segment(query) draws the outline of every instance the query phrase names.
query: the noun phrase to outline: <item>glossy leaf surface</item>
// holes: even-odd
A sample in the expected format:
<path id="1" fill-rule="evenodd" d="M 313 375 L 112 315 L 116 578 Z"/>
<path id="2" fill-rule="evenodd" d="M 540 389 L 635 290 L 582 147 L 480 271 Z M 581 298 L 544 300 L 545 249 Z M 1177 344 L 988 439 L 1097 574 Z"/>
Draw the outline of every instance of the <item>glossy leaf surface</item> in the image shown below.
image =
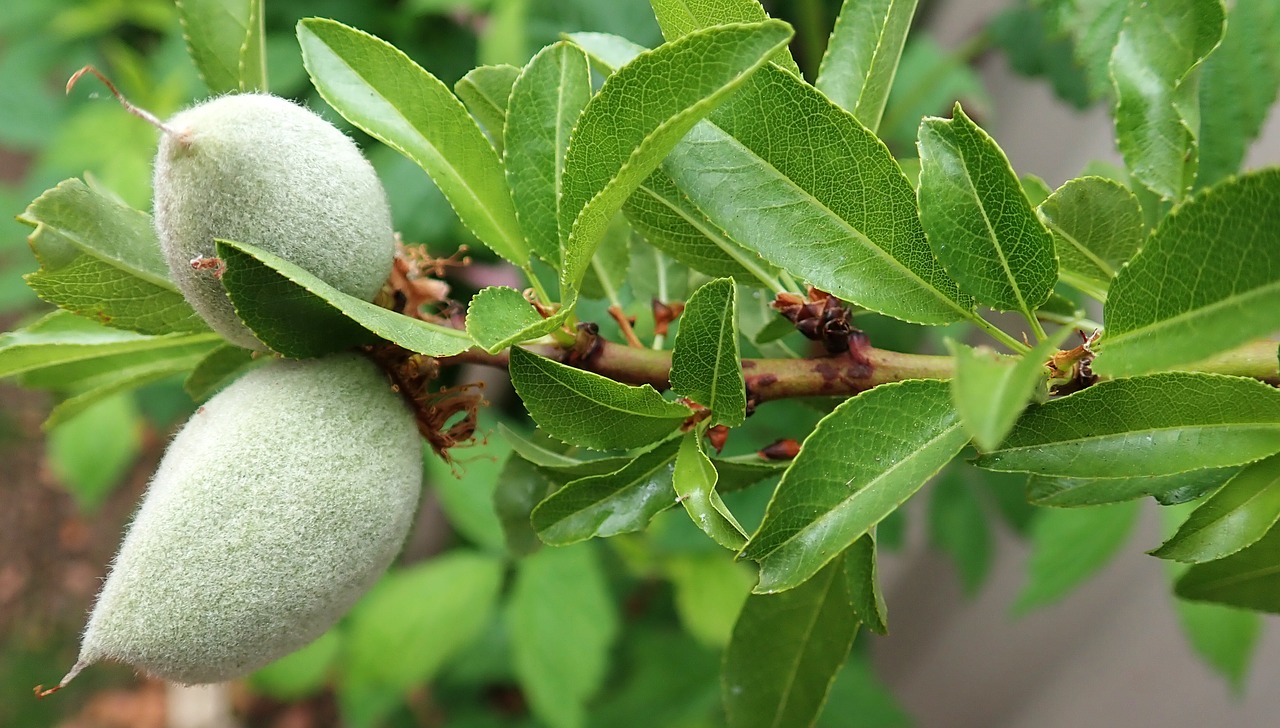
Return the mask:
<path id="1" fill-rule="evenodd" d="M 544 319 L 519 291 L 511 288 L 495 286 L 483 289 L 473 298 L 468 307 L 466 322 L 467 333 L 483 348 L 490 353 L 497 353 L 516 343 L 536 338 L 554 329 L 558 324 L 557 319 Z"/>
<path id="2" fill-rule="evenodd" d="M 510 372 L 512 383 L 536 423 L 549 434 L 571 444 L 597 449 L 626 449 L 648 445 L 673 432 L 693 412 L 684 405 L 667 401 L 649 385 L 632 387 L 593 373 L 573 368 L 514 347 L 510 353 Z"/>
<path id="3" fill-rule="evenodd" d="M 498 156 L 484 134 L 449 88 L 390 44 L 366 33 L 327 19 L 310 18 L 299 22 L 298 33 L 307 70 L 324 99 L 353 124 L 414 161 L 428 173 L 465 224 L 489 249 L 518 266 L 527 266 L 529 251 L 523 238 Z"/>
<path id="4" fill-rule="evenodd" d="M 671 492 L 673 462 L 679 446 L 679 440 L 671 439 L 636 457 L 617 471 L 584 477 L 570 482 L 538 505 L 532 512 L 532 525 L 545 544 L 566 545 L 594 537 L 605 537 L 644 529 L 654 515 L 674 505 L 675 499 Z"/>
<path id="5" fill-rule="evenodd" d="M 672 476 L 677 501 L 681 503 L 695 524 L 718 544 L 734 551 L 740 550 L 746 543 L 747 537 L 745 531 L 725 505 L 716 489 L 718 478 L 716 468 L 703 450 L 701 440 L 701 429 L 695 429 L 681 438 Z"/>
<path id="6" fill-rule="evenodd" d="M 587 105 L 573 133 L 565 159 L 560 218 L 564 262 L 561 279 L 562 289 L 575 291 L 611 218 L 689 129 L 739 86 L 792 36 L 790 27 L 775 20 L 761 23 L 718 27 L 696 32 L 641 55 L 613 74 Z"/>
<path id="7" fill-rule="evenodd" d="M 484 129 L 499 155 L 503 153 L 503 141 L 509 98 L 516 79 L 522 69 L 510 65 L 500 64 L 480 66 L 468 72 L 454 85 L 454 92 Z"/>
<path id="8" fill-rule="evenodd" d="M 432 356 L 449 356 L 468 348 L 473 342 L 464 332 L 412 318 L 338 291 L 301 268 L 277 256 L 244 243 L 218 240 L 216 251 L 227 267 L 221 279 L 237 313 L 258 338 L 274 350 L 288 356 L 301 358 L 317 356 L 382 339 L 393 342 L 411 351 Z"/>
<path id="9" fill-rule="evenodd" d="M 1037 211 L 1041 219 L 1053 235 L 1059 262 L 1059 275 L 1062 281 L 1100 300 L 1105 300 L 1112 281 L 1118 271 L 1137 251 L 1146 234 L 1141 208 L 1135 196 L 1120 183 L 1101 177 L 1083 177 L 1068 181 L 1038 206 Z"/>
<path id="10" fill-rule="evenodd" d="M 705 283 L 687 300 L 673 348 L 670 378 L 673 391 L 711 410 L 711 423 L 735 427 L 745 422 L 746 395 L 738 342 L 736 290 L 732 279 L 722 278 Z"/>
<path id="11" fill-rule="evenodd" d="M 1280 451 L 1280 392 L 1258 381 L 1209 374 L 1167 373 L 1100 382 L 1076 394 L 1027 409 L 1000 448 L 978 458 L 977 465 L 994 470 L 1028 472 L 1065 477 L 1106 478 L 1168 475 L 1192 470 L 1242 464 Z"/>
<path id="12" fill-rule="evenodd" d="M 1216 492 L 1197 507 L 1172 537 L 1151 553 L 1157 557 L 1192 563 L 1206 562 L 1226 557 L 1247 547 L 1263 537 L 1280 519 L 1280 456 L 1273 456 L 1248 465 L 1229 480 Z"/>
<path id="13" fill-rule="evenodd" d="M 1271 169 L 1229 180 L 1193 198 L 1164 218 L 1145 246 L 1117 276 L 1105 307 L 1106 331 L 1093 366 L 1096 372 L 1116 376 L 1138 374 L 1192 362 L 1280 329 L 1280 169 Z"/>
<path id="14" fill-rule="evenodd" d="M 768 506 L 763 522 L 742 553 L 742 557 L 760 562 L 760 582 L 755 591 L 763 593 L 790 589 L 805 581 L 909 498 L 969 441 L 952 405 L 946 381 L 916 380 L 877 387 L 845 401 L 820 421 L 804 442 L 800 455 L 791 463 Z M 849 448 L 848 442 L 859 442 L 858 448 Z"/>
<path id="15" fill-rule="evenodd" d="M 564 157 L 572 130 L 592 94 L 590 70 L 585 52 L 567 42 L 560 42 L 547 47 L 534 56 L 512 86 L 503 138 L 503 165 L 524 234 L 534 253 L 557 269 L 561 263 L 559 215 Z"/>
<path id="16" fill-rule="evenodd" d="M 730 728 L 754 728 L 761 726 L 811 725 L 820 713 L 835 674 L 846 659 L 858 627 L 842 561 L 837 558 L 796 589 L 776 594 L 752 594 L 742 610 L 725 654 L 721 678 L 724 701 Z"/>
<path id="17" fill-rule="evenodd" d="M 853 114 L 865 126 L 874 132 L 877 128 L 884 111 L 918 0 L 844 0 L 825 51 L 815 86 L 830 99 Z"/>
<path id="18" fill-rule="evenodd" d="M 918 193 L 921 219 L 932 249 L 961 289 L 992 309 L 1018 311 L 1029 318 L 1047 299 L 1057 279 L 1057 262 L 1051 235 L 1035 215 L 1023 188 L 1004 154 L 992 138 L 969 119 L 957 103 L 951 120 L 927 118 L 921 123 L 918 143 L 922 168 Z"/>
<path id="19" fill-rule="evenodd" d="M 1239 468 L 1228 467 L 1197 470 L 1161 476 L 1106 478 L 1056 478 L 1032 476 L 1027 483 L 1026 499 L 1035 505 L 1050 507 L 1081 507 L 1099 505 L 1187 491 L 1203 493 L 1219 486 L 1235 474 Z"/>
<path id="20" fill-rule="evenodd" d="M 1222 0 L 1152 0 L 1131 4 L 1110 56 L 1110 71 L 1116 98 L 1114 113 L 1117 144 L 1131 173 L 1153 192 L 1166 199 L 1179 200 L 1192 185 L 1197 169 L 1200 117 L 1197 67 L 1221 40 L 1225 18 Z"/>
<path id="21" fill-rule="evenodd" d="M 42 268 L 26 277 L 27 283 L 43 300 L 118 328 L 149 334 L 208 331 L 208 327 L 173 284 L 149 216 L 100 193 L 77 179 L 69 179 L 39 196 L 17 219 L 36 228 L 28 240 Z"/>
<path id="22" fill-rule="evenodd" d="M 1280 528 L 1272 528 L 1263 538 L 1243 550 L 1225 558 L 1191 566 L 1175 585 L 1175 594 L 1186 599 L 1211 602 L 1265 612 L 1280 613 Z"/>
<path id="23" fill-rule="evenodd" d="M 697 0 L 693 2 L 686 0 L 650 0 L 651 5 L 664 37 L 670 41 L 704 28 L 734 23 L 753 23 L 765 21 L 769 17 L 758 0 Z M 801 72 L 789 49 L 783 46 L 769 60 L 797 76 L 801 76 Z"/>

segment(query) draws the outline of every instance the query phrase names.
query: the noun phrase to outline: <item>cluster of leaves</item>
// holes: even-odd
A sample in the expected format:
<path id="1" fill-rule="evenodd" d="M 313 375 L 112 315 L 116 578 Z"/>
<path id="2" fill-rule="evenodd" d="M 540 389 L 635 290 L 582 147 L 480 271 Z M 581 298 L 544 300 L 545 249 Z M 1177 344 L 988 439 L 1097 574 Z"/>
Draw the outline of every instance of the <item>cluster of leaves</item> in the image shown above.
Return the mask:
<path id="1" fill-rule="evenodd" d="M 894 158 L 894 82 L 916 6 L 911 0 L 846 0 L 811 85 L 788 51 L 789 24 L 770 19 L 756 0 L 651 2 L 665 41 L 651 50 L 605 32 L 579 32 L 543 47 L 523 66 L 489 63 L 466 73 L 452 89 L 387 41 L 331 19 L 304 19 L 296 29 L 308 75 L 321 97 L 350 123 L 424 169 L 460 221 L 488 249 L 524 273 L 538 306 L 513 287 L 486 287 L 469 302 L 464 330 L 407 317 L 340 293 L 305 270 L 242 241 L 218 241 L 228 295 L 254 333 L 277 354 L 310 357 L 383 339 L 424 355 L 507 354 L 511 382 L 538 430 L 507 429 L 486 446 L 503 463 L 463 484 L 439 478 L 437 489 L 454 526 L 476 545 L 394 574 L 336 632 L 257 677 L 271 691 L 303 693 L 324 682 L 342 653 L 338 688 L 346 716 L 357 726 L 377 723 L 398 707 L 414 684 L 434 678 L 518 682 L 535 716 L 552 726 L 578 726 L 603 683 L 620 618 L 594 537 L 614 537 L 612 555 L 636 577 L 670 581 L 676 611 L 702 646 L 684 647 L 691 686 L 672 714 L 704 716 L 723 647 L 719 691 L 730 726 L 813 724 L 830 692 L 866 670 L 847 661 L 860 628 L 886 631 L 886 608 L 875 579 L 876 547 L 899 507 L 951 463 L 1020 474 L 1028 501 L 1048 509 L 1032 525 L 1034 574 L 1021 608 L 1057 599 L 1122 544 L 1142 497 L 1168 505 L 1196 502 L 1186 520 L 1154 554 L 1191 567 L 1178 569 L 1176 593 L 1185 599 L 1280 612 L 1280 392 L 1276 344 L 1262 339 L 1280 328 L 1280 170 L 1233 176 L 1280 82 L 1266 49 L 1280 36 L 1280 11 L 1240 2 L 1229 14 L 1218 0 L 1042 2 L 1039 19 L 1080 55 L 1088 97 L 1113 101 L 1116 139 L 1127 169 L 1073 179 L 1055 191 L 1017 175 L 997 143 L 957 103 L 949 119 L 910 120 L 918 159 Z M 23 215 L 41 268 L 27 280 L 39 296 L 63 309 L 0 339 L 0 374 L 67 395 L 50 418 L 56 423 L 141 384 L 187 372 L 186 389 L 197 402 L 254 362 L 207 331 L 169 281 L 147 218 L 101 186 L 70 179 L 37 198 Z M 746 355 L 791 355 L 804 346 L 758 304 L 775 293 L 800 292 L 799 280 L 840 298 L 870 326 L 962 324 L 992 337 L 1013 356 L 950 341 L 933 378 L 894 381 L 820 408 L 795 459 L 781 468 L 754 457 L 716 455 L 705 444 L 710 427 L 735 428 L 735 440 L 751 436 Z M 686 302 L 674 337 L 653 336 L 671 394 L 654 390 L 649 373 L 609 377 L 532 352 L 573 347 L 573 325 L 603 315 L 605 305 L 626 317 L 623 289 Z M 191 33 L 192 54 L 213 92 L 261 87 L 261 33 L 251 1 L 228 33 Z M 969 524 L 983 521 L 971 467 L 953 464 L 930 509 L 937 541 L 960 554 L 980 553 Z M 1256 616 L 1204 605 L 1183 606 L 1194 636 L 1227 626 L 1256 635 Z M 641 700 L 655 647 L 629 640 L 637 668 L 627 688 L 598 703 L 600 717 Z M 1061 350 L 1101 303 L 1105 332 L 1082 346 Z M 1226 655 L 1202 648 L 1238 677 L 1246 647 Z M 979 580 L 982 557 L 962 562 L 968 584 Z M 701 544 L 664 547 L 664 531 Z M 1015 313 L 1025 332 L 987 311 Z M 506 560 L 514 559 L 515 582 L 503 589 Z M 1050 399 L 1051 384 L 1082 391 Z"/>

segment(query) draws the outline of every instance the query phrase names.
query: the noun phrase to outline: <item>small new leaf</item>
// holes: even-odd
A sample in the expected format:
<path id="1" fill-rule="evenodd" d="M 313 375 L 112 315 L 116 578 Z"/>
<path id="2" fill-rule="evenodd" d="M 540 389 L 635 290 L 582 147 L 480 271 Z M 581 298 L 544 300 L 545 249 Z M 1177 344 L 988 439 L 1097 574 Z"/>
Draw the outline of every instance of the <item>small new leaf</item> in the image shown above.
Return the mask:
<path id="1" fill-rule="evenodd" d="M 738 343 L 736 290 L 732 279 L 722 278 L 705 283 L 687 300 L 673 348 L 670 380 L 673 391 L 711 410 L 711 423 L 734 427 L 744 423 L 746 408 L 746 395 Z"/>

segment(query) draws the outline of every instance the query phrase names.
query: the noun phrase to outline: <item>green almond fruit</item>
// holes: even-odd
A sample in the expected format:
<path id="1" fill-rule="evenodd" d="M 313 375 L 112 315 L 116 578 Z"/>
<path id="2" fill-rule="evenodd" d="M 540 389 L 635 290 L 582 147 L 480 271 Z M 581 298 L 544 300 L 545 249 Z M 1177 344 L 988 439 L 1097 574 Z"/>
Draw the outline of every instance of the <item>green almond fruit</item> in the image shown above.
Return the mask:
<path id="1" fill-rule="evenodd" d="M 277 361 L 244 375 L 197 411 L 168 447 L 103 586 L 84 633 L 79 659 L 61 686 L 87 666 L 107 659 L 127 663 L 150 675 L 184 684 L 219 682 L 242 676 L 308 644 L 331 627 L 381 575 L 402 547 L 417 507 L 422 483 L 421 446 L 413 415 L 376 365 L 354 353 L 303 361 Z"/>
<path id="2" fill-rule="evenodd" d="M 267 94 L 236 94 L 218 97 L 181 112 L 164 123 L 153 176 L 155 224 L 173 278 L 188 301 L 215 330 L 237 345 L 261 350 L 265 348 L 236 315 L 214 264 L 216 239 L 248 243 L 286 259 L 349 295 L 372 301 L 388 277 L 393 263 L 394 236 L 386 194 L 374 170 L 349 137 L 314 113 L 290 101 Z"/>

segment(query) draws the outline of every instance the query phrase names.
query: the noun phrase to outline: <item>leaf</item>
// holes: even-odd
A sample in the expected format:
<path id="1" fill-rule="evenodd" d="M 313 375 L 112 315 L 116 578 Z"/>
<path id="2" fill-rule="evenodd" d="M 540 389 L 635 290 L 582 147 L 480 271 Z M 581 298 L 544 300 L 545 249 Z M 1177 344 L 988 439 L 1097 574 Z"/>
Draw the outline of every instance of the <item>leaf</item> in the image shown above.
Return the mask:
<path id="1" fill-rule="evenodd" d="M 585 108 L 574 131 L 565 157 L 560 212 L 560 228 L 564 255 L 561 290 L 576 290 L 610 219 L 688 130 L 737 88 L 777 50 L 783 47 L 793 34 L 789 26 L 776 20 L 761 23 L 724 26 L 698 31 L 643 54 L 610 76 Z"/>
<path id="2" fill-rule="evenodd" d="M 978 466 L 994 470 L 1036 473 L 1061 477 L 1108 478 L 1169 475 L 1193 470 L 1243 464 L 1280 451 L 1280 392 L 1258 381 L 1210 374 L 1170 372 L 1135 378 L 1103 381 L 1068 397 L 1029 407 L 1000 448 L 977 458 Z"/>
<path id="3" fill-rule="evenodd" d="M 345 705 L 344 716 L 357 725 L 367 726 L 381 723 L 414 686 L 430 681 L 447 661 L 477 638 L 490 623 L 500 591 L 503 569 L 498 559 L 463 550 L 455 550 L 414 566 L 393 571 L 356 605 L 348 618 L 341 665 L 339 700 Z"/>
<path id="4" fill-rule="evenodd" d="M 620 383 L 594 373 L 573 368 L 517 348 L 511 348 L 509 369 L 512 384 L 536 423 L 549 434 L 568 443 L 594 449 L 628 449 L 651 444 L 672 432 L 693 413 L 687 406 L 667 401 L 650 385 L 635 387 Z"/>
<path id="5" fill-rule="evenodd" d="M 119 394 L 101 401 L 51 430 L 47 436 L 46 451 L 52 472 L 71 494 L 82 512 L 93 513 L 101 506 L 131 468 L 142 447 L 141 419 L 133 400 L 128 394 Z"/>
<path id="6" fill-rule="evenodd" d="M 920 125 L 918 145 L 922 167 L 918 193 L 921 220 L 934 253 L 961 288 L 983 304 L 997 310 L 1015 310 L 1032 320 L 1034 310 L 1047 300 L 1057 278 L 1057 264 L 1052 237 L 1038 218 L 1000 146 L 966 116 L 957 102 L 951 120 L 927 118 Z"/>
<path id="7" fill-rule="evenodd" d="M 735 427 L 744 423 L 746 414 L 746 393 L 738 344 L 736 288 L 732 279 L 719 278 L 702 285 L 687 301 L 673 347 L 670 380 L 673 391 L 711 410 L 711 423 Z"/>
<path id="8" fill-rule="evenodd" d="M 196 365 L 184 383 L 184 389 L 194 402 L 200 402 L 207 399 L 260 359 L 254 359 L 252 351 L 229 344 L 224 344 L 212 350 Z"/>
<path id="9" fill-rule="evenodd" d="M 738 283 L 748 285 L 768 285 L 777 276 L 777 268 L 761 259 L 757 254 L 742 247 L 698 209 L 676 186 L 669 176 L 660 169 L 649 176 L 628 199 L 622 210 L 634 229 L 656 248 L 693 269 L 712 277 L 731 277 Z"/>
<path id="10" fill-rule="evenodd" d="M 671 557 L 665 564 L 666 573 L 671 582 L 676 613 L 685 630 L 699 642 L 713 648 L 722 649 L 729 643 L 736 620 L 751 591 L 755 577 L 745 565 L 731 560 L 718 553 L 703 554 L 682 554 Z"/>
<path id="11" fill-rule="evenodd" d="M 674 505 L 675 501 L 671 494 L 672 464 L 679 446 L 678 440 L 672 438 L 637 456 L 620 470 L 604 474 L 588 476 L 572 481 L 540 503 L 532 512 L 532 524 L 540 539 L 549 545 L 566 545 L 597 536 L 602 537 L 643 530 L 656 514 Z"/>
<path id="12" fill-rule="evenodd" d="M 217 240 L 217 254 L 226 266 L 222 281 L 238 315 L 257 337 L 275 351 L 293 358 L 314 357 L 383 339 L 415 352 L 432 356 L 449 356 L 468 348 L 473 342 L 465 332 L 415 319 L 341 292 L 299 267 L 277 256 L 245 243 Z"/>
<path id="13" fill-rule="evenodd" d="M 1126 502 L 1084 509 L 1053 509 L 1038 514 L 1031 527 L 1031 555 L 1028 562 L 1028 577 L 1013 607 L 1016 614 L 1025 614 L 1034 609 L 1057 601 L 1100 569 L 1113 558 L 1129 537 L 1139 512 L 1137 502 Z"/>
<path id="14" fill-rule="evenodd" d="M 556 317 L 544 319 L 522 294 L 514 289 L 498 286 L 493 286 L 481 290 L 472 300 L 468 307 L 466 322 L 467 333 L 490 354 L 499 352 L 514 344 L 542 336 L 558 327 L 558 321 Z"/>
<path id="15" fill-rule="evenodd" d="M 590 68 L 584 51 L 566 42 L 559 42 L 541 50 L 524 69 L 512 87 L 503 142 L 506 177 L 522 228 L 529 246 L 535 254 L 558 270 L 561 265 L 560 239 L 559 223 L 564 158 L 571 132 L 592 95 Z"/>
<path id="16" fill-rule="evenodd" d="M 28 379 L 27 386 L 65 386 L 70 383 L 72 373 L 61 367 L 76 364 L 80 371 L 77 378 L 115 369 L 122 363 L 169 358 L 174 351 L 190 352 L 193 348 L 216 345 L 222 340 L 217 334 L 173 334 L 162 336 L 148 336 L 107 327 L 64 311 L 55 311 L 22 329 L 0 334 L 0 378 L 20 374 L 32 377 L 37 372 L 60 368 L 52 373 L 52 379 Z"/>
<path id="17" fill-rule="evenodd" d="M 1177 532 L 1156 550 L 1149 552 L 1154 556 L 1183 562 L 1198 563 L 1220 559 L 1242 550 L 1264 536 L 1280 519 L 1280 456 L 1273 456 L 1246 466 L 1199 506 L 1179 528 Z"/>
<path id="18" fill-rule="evenodd" d="M 1262 539 L 1245 549 L 1225 558 L 1191 566 L 1175 585 L 1175 594 L 1185 599 L 1210 602 L 1247 609 L 1272 613 L 1280 612 L 1280 528 L 1272 528 Z"/>
<path id="19" fill-rule="evenodd" d="M 987 348 L 975 349 L 948 339 L 947 345 L 955 360 L 955 372 L 951 382 L 951 393 L 957 411 L 979 450 L 992 450 L 999 446 L 1029 402 L 1044 398 L 1047 373 L 1045 362 L 1071 332 L 1070 328 L 1064 327 L 1020 357 L 1003 356 Z"/>
<path id="20" fill-rule="evenodd" d="M 248 681 L 254 691 L 282 701 L 295 701 L 318 694 L 328 683 L 331 671 L 342 647 L 342 640 L 338 629 L 331 629 L 305 647 L 253 672 Z"/>
<path id="21" fill-rule="evenodd" d="M 957 474 L 942 478 L 933 491 L 928 510 L 929 543 L 934 548 L 948 555 L 956 566 L 962 587 L 967 596 L 973 596 L 981 586 L 989 573 L 993 560 L 992 535 L 977 494 L 966 478 Z"/>
<path id="22" fill-rule="evenodd" d="M 1099 300 L 1106 300 L 1108 290 L 1117 271 L 1137 252 L 1146 234 L 1142 211 L 1136 197 L 1122 184 L 1100 177 L 1083 177 L 1068 181 L 1038 206 L 1037 212 L 1041 220 L 1053 235 L 1059 262 L 1059 276 L 1063 282 Z"/>
<path id="23" fill-rule="evenodd" d="M 893 690 L 878 677 L 876 669 L 866 651 L 854 651 L 833 682 L 826 706 L 817 724 L 818 728 L 912 728 L 916 723 L 895 697 Z"/>
<path id="24" fill-rule="evenodd" d="M 1263 630 L 1263 619 L 1256 613 L 1224 606 L 1175 599 L 1175 607 L 1181 627 L 1190 644 L 1203 660 L 1228 680 L 1237 694 L 1242 694 L 1251 661 L 1257 650 Z"/>
<path id="25" fill-rule="evenodd" d="M 508 104 L 513 85 L 521 70 L 513 65 L 500 64 L 483 66 L 472 69 L 455 84 L 454 92 L 484 129 L 490 141 L 500 156 L 503 152 L 503 141 Z"/>
<path id="26" fill-rule="evenodd" d="M 694 523 L 717 543 L 734 551 L 738 551 L 747 543 L 746 533 L 723 502 L 716 488 L 718 478 L 715 466 L 704 453 L 701 442 L 701 428 L 696 428 L 681 438 L 673 473 L 673 482 L 678 502 L 682 503 Z"/>
<path id="27" fill-rule="evenodd" d="M 529 520 L 532 510 L 556 489 L 556 484 L 544 472 L 522 457 L 508 457 L 502 468 L 493 493 L 494 509 L 501 525 L 508 551 L 516 556 L 525 556 L 534 552 L 542 545 Z"/>
<path id="28" fill-rule="evenodd" d="M 215 96 L 231 92 L 267 91 L 262 0 L 177 0 L 177 9 L 188 51 L 211 95 Z"/>
<path id="29" fill-rule="evenodd" d="M 1221 43 L 1206 59 L 1200 71 L 1200 160 L 1196 186 L 1208 187 L 1237 172 L 1240 168 L 1250 143 L 1257 137 L 1280 88 L 1280 59 L 1273 51 L 1280 42 L 1280 5 L 1264 2 L 1235 2 L 1228 11 L 1226 32 Z"/>
<path id="30" fill-rule="evenodd" d="M 836 559 L 795 589 L 776 594 L 752 594 L 745 603 L 724 656 L 721 679 L 724 703 L 730 728 L 753 728 L 757 726 L 811 726 L 819 715 L 835 675 L 847 657 L 858 627 L 841 559 Z"/>
<path id="31" fill-rule="evenodd" d="M 1232 179 L 1202 193 L 1167 215 L 1140 251 L 1117 276 L 1105 307 L 1106 335 L 1097 345 L 1098 355 L 1092 367 L 1096 372 L 1113 376 L 1140 374 L 1196 361 L 1280 329 L 1280 169 L 1271 169 Z"/>
<path id="32" fill-rule="evenodd" d="M 868 130 L 875 131 L 879 126 L 917 4 L 917 0 L 844 0 L 837 18 L 819 69 L 816 87 L 835 103 L 852 113 Z"/>
<path id="33" fill-rule="evenodd" d="M 515 580 L 506 611 L 506 621 L 510 635 L 513 668 L 534 715 L 551 728 L 579 728 L 585 723 L 584 704 L 602 684 L 606 675 L 610 648 L 618 632 L 618 619 L 599 560 L 589 544 L 580 544 L 572 547 L 544 549 L 518 562 Z"/>
<path id="34" fill-rule="evenodd" d="M 1010 67 L 1019 74 L 1030 77 L 1040 77 L 1049 82 L 1057 98 L 1079 110 L 1087 110 L 1093 100 L 1084 68 L 1075 60 L 1073 39 L 1058 29 L 1051 28 L 1047 22 L 1048 14 L 1042 2 L 1030 3 L 1018 3 L 999 12 L 986 23 L 985 32 L 994 46 L 1002 51 Z M 1104 67 L 1104 88 L 1109 86 Z M 1127 4 L 1127 0 L 1119 0 L 1121 5 Z"/>
<path id="35" fill-rule="evenodd" d="M 496 151 L 448 87 L 387 42 L 331 20 L 310 17 L 299 22 L 298 34 L 305 66 L 321 96 L 351 123 L 413 160 L 427 172 L 470 231 L 491 250 L 519 267 L 528 266 L 529 250 L 524 240 Z"/>
<path id="36" fill-rule="evenodd" d="M 665 40 L 672 41 L 696 31 L 711 27 L 739 23 L 756 23 L 768 20 L 769 16 L 758 0 L 651 0 L 650 4 Z M 789 48 L 783 46 L 768 60 L 801 78 L 802 73 Z"/>
<path id="37" fill-rule="evenodd" d="M 813 88 L 782 70 L 766 67 L 707 123 L 695 127 L 664 162 L 663 169 L 706 216 L 740 244 L 825 291 L 867 308 L 915 323 L 937 324 L 960 320 L 970 316 L 972 301 L 959 293 L 929 249 L 915 209 L 914 192 L 882 141 Z"/>
<path id="38" fill-rule="evenodd" d="M 461 473 L 456 471 L 457 463 L 449 463 L 438 457 L 424 454 L 425 475 L 451 527 L 458 535 L 490 553 L 503 554 L 506 548 L 503 528 L 495 509 L 495 492 L 511 448 L 504 438 L 488 436 L 494 425 L 483 412 L 478 430 L 487 434 L 468 448 L 467 460 Z"/>
<path id="39" fill-rule="evenodd" d="M 1072 35 L 1076 62 L 1085 70 L 1091 97 L 1096 99 L 1109 94 L 1112 88 L 1112 81 L 1109 66 L 1111 55 L 1129 6 L 1129 0 L 1092 0 L 1082 2 L 1074 1 L 1058 3 L 1057 27 L 1063 31 Z"/>
<path id="40" fill-rule="evenodd" d="M 1121 478 L 1051 478 L 1032 475 L 1027 484 L 1026 499 L 1038 506 L 1071 508 L 1112 503 L 1179 492 L 1204 492 L 1218 487 L 1237 472 L 1239 467 L 1194 470 L 1170 475 Z"/>
<path id="41" fill-rule="evenodd" d="M 26 277 L 28 285 L 44 300 L 76 313 L 119 328 L 150 334 L 209 331 L 207 326 L 185 300 L 172 281 L 149 216 L 96 191 L 77 179 L 69 179 L 40 195 L 18 218 L 21 222 L 36 227 L 29 240 L 42 268 Z"/>
<path id="42" fill-rule="evenodd" d="M 887 606 L 879 585 L 875 530 L 873 529 L 854 542 L 845 553 L 844 563 L 848 580 L 854 613 L 859 621 L 872 631 L 881 635 L 888 635 L 887 618 Z"/>
<path id="43" fill-rule="evenodd" d="M 1110 57 L 1110 71 L 1116 98 L 1114 113 L 1117 145 L 1132 175 L 1163 199 L 1179 200 L 1190 189 L 1196 175 L 1200 122 L 1198 66 L 1221 40 L 1225 20 L 1222 0 L 1152 0 L 1131 3 Z"/>
<path id="44" fill-rule="evenodd" d="M 921 118 L 944 113 L 960 101 L 977 117 L 982 118 L 993 112 L 993 103 L 987 93 L 982 79 L 962 49 L 948 49 L 926 34 L 914 34 L 903 51 L 878 134 L 895 147 L 908 148 L 916 139 Z"/>
<path id="45" fill-rule="evenodd" d="M 769 504 L 763 522 L 740 556 L 760 562 L 758 593 L 781 591 L 801 584 L 897 508 L 960 451 L 968 439 L 951 404 L 947 382 L 931 380 L 913 380 L 876 387 L 843 402 L 819 422 L 784 475 Z"/>

